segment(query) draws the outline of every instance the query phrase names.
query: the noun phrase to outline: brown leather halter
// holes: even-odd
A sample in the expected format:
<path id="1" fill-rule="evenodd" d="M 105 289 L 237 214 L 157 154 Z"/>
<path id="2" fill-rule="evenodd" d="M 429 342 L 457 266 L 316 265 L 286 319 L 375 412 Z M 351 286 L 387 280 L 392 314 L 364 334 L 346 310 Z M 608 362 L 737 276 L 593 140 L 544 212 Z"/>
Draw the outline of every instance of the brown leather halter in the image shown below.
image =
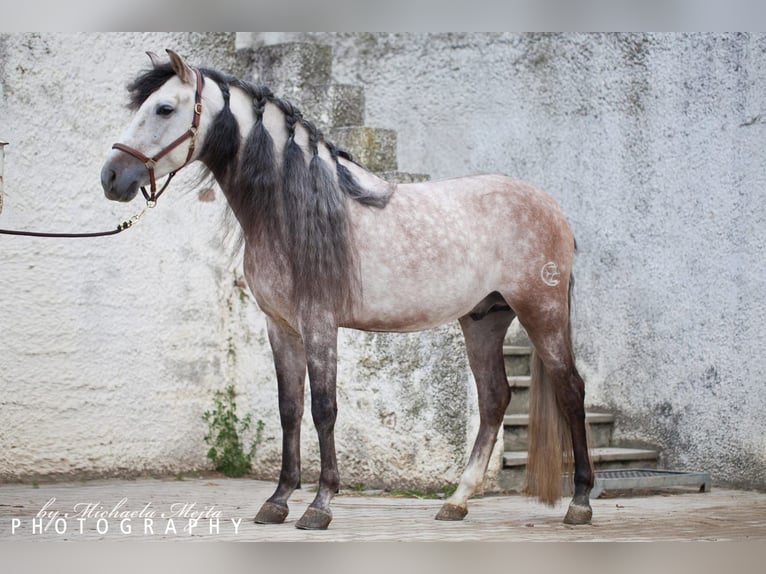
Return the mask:
<path id="1" fill-rule="evenodd" d="M 179 170 L 190 162 L 196 146 L 196 138 L 203 107 L 202 102 L 203 78 L 199 69 L 193 68 L 196 78 L 196 89 L 193 121 L 191 127 L 183 134 L 152 157 L 148 157 L 141 152 L 131 147 L 121 143 L 116 143 L 111 147 L 131 155 L 142 161 L 148 170 L 150 182 L 150 193 L 146 190 L 145 186 L 141 186 L 142 193 L 149 207 L 154 207 L 160 195 L 165 191 L 171 180 Z M 190 140 L 186 161 L 181 167 L 169 173 L 165 182 L 158 192 L 154 170 L 158 161 L 188 139 Z"/>

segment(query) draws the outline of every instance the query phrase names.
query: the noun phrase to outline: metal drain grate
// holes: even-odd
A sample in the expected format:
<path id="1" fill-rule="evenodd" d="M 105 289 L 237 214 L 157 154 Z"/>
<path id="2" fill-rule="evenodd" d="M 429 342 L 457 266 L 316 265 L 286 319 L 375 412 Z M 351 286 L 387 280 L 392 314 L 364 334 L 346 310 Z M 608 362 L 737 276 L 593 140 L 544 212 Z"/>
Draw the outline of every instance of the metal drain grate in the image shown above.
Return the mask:
<path id="1" fill-rule="evenodd" d="M 621 470 L 600 470 L 595 472 L 595 483 L 591 495 L 595 499 L 605 490 L 623 490 L 660 488 L 676 486 L 697 486 L 701 492 L 709 492 L 711 487 L 711 478 L 709 473 L 701 472 L 672 471 L 648 469 L 625 469 Z"/>

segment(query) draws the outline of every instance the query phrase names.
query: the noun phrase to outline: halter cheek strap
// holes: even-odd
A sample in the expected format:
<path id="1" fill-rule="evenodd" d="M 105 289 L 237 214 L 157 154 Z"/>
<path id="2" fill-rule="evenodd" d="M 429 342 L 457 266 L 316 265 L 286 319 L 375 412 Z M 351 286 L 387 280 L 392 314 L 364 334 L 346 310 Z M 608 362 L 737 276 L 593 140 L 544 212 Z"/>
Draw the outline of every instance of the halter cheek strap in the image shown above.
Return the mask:
<path id="1" fill-rule="evenodd" d="M 146 200 L 149 207 L 154 207 L 159 197 L 165 190 L 174 176 L 179 170 L 190 162 L 196 147 L 196 137 L 203 108 L 202 103 L 203 78 L 199 69 L 193 68 L 196 78 L 196 85 L 194 113 L 191 127 L 184 133 L 152 157 L 148 157 L 140 151 L 121 143 L 114 143 L 112 148 L 125 152 L 140 160 L 148 170 L 150 183 L 150 193 L 143 185 L 141 189 L 142 193 Z M 190 140 L 186 160 L 182 166 L 168 174 L 167 178 L 161 189 L 158 192 L 154 170 L 158 161 L 188 139 Z"/>

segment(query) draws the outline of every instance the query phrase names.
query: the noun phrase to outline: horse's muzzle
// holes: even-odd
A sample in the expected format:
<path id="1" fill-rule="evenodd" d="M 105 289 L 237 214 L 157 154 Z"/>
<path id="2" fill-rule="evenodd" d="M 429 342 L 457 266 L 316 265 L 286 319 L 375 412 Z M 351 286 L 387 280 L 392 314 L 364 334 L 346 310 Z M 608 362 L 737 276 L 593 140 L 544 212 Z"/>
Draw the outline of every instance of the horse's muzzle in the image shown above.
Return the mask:
<path id="1" fill-rule="evenodd" d="M 113 201 L 128 202 L 134 199 L 138 192 L 140 185 L 143 184 L 146 177 L 146 170 L 144 166 L 132 161 L 128 163 L 113 159 L 106 162 L 103 167 L 101 173 L 101 182 L 106 198 Z"/>

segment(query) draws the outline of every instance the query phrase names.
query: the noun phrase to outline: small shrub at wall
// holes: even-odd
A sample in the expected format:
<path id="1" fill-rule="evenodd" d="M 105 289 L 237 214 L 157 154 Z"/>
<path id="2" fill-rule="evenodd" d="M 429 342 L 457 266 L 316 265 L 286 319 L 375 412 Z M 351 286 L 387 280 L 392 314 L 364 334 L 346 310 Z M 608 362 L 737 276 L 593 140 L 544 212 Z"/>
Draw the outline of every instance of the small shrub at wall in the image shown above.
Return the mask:
<path id="1" fill-rule="evenodd" d="M 248 414 L 240 419 L 236 411 L 236 392 L 233 385 L 229 385 L 223 390 L 216 391 L 213 396 L 214 404 L 213 409 L 205 412 L 203 416 L 208 425 L 208 431 L 204 438 L 206 442 L 210 447 L 206 457 L 211 460 L 216 470 L 230 477 L 239 477 L 251 471 L 252 462 L 257 446 L 261 442 L 264 423 L 259 419 L 256 424 L 255 438 L 247 449 L 242 436 L 249 431 L 252 423 L 252 416 Z"/>

